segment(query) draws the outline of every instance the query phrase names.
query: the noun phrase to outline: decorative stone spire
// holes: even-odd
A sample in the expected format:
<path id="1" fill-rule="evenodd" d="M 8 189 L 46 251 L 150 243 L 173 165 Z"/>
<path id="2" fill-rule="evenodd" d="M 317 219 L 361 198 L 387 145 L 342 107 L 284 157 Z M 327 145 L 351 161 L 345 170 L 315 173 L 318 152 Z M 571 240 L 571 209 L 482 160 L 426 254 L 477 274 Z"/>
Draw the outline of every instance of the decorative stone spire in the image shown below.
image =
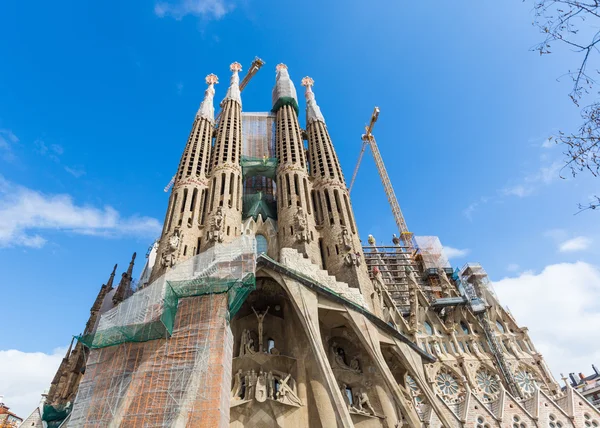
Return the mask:
<path id="1" fill-rule="evenodd" d="M 286 64 L 278 64 L 276 67 L 276 83 L 273 89 L 272 96 L 273 107 L 272 112 L 276 112 L 284 105 L 291 105 L 298 115 L 298 108 L 297 95 L 295 87 L 289 76 L 288 70 Z"/>
<path id="2" fill-rule="evenodd" d="M 113 270 L 110 275 L 109 279 L 106 285 L 107 288 L 111 289 L 113 285 L 115 275 L 118 264 L 115 264 Z"/>
<path id="3" fill-rule="evenodd" d="M 228 89 L 227 93 L 223 101 L 229 100 L 230 99 L 236 101 L 241 105 L 241 97 L 240 93 L 239 82 L 240 82 L 238 73 L 242 70 L 241 63 L 235 62 L 230 65 L 230 69 L 233 73 L 230 80 L 230 85 Z"/>
<path id="4" fill-rule="evenodd" d="M 127 294 L 130 289 L 132 278 L 132 273 L 136 255 L 134 251 L 127 272 L 122 274 L 122 278 L 112 299 L 114 304 L 116 305 L 123 301 L 127 297 Z"/>
<path id="5" fill-rule="evenodd" d="M 315 121 L 320 121 L 326 123 L 320 109 L 316 102 L 314 93 L 312 91 L 312 87 L 314 84 L 314 80 L 307 76 L 302 79 L 302 86 L 306 87 L 305 93 L 306 103 L 307 101 L 306 110 L 306 116 L 307 126 Z"/>
<path id="6" fill-rule="evenodd" d="M 208 87 L 205 92 L 204 98 L 201 104 L 197 113 L 197 117 L 204 117 L 212 123 L 214 123 L 214 107 L 213 100 L 215 92 L 214 88 L 214 84 L 218 84 L 218 77 L 214 74 L 210 74 L 206 76 L 205 80 L 208 85 Z"/>

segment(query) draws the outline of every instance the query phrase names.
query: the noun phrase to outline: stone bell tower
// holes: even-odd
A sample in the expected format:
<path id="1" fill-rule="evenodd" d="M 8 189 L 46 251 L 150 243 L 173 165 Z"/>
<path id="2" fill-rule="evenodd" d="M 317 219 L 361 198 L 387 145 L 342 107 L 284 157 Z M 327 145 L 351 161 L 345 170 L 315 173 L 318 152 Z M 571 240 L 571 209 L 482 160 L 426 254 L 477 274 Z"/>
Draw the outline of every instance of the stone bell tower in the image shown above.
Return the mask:
<path id="1" fill-rule="evenodd" d="M 324 268 L 339 280 L 346 283 L 352 287 L 359 288 L 364 296 L 370 296 L 373 290 L 362 253 L 362 248 L 350 203 L 350 199 L 338 158 L 334 148 L 323 116 L 312 91 L 313 79 L 306 76 L 302 81 L 302 85 L 306 88 L 305 94 L 306 100 L 306 118 L 312 182 L 313 187 L 312 196 L 314 201 L 316 222 L 320 237 L 319 245 Z"/>
<path id="2" fill-rule="evenodd" d="M 310 201 L 310 196 L 312 188 L 309 178 L 302 135 L 298 120 L 298 106 L 295 86 L 289 76 L 287 66 L 280 63 L 277 67 L 276 83 L 273 89 L 273 111 L 276 115 L 276 151 L 279 162 L 277 170 L 278 208 L 278 234 L 280 247 L 294 248 L 311 259 L 314 263 L 319 264 L 321 259 L 318 246 L 318 238 L 315 226 L 314 216 Z"/>
<path id="3" fill-rule="evenodd" d="M 201 251 L 217 243 L 229 242 L 241 234 L 242 210 L 242 172 L 240 163 L 242 150 L 242 107 L 239 84 L 239 73 L 242 69 L 240 63 L 234 62 L 230 67 L 232 74 L 229 87 L 226 95 L 221 104 L 222 108 L 212 155 L 210 177 L 211 175 L 208 203 L 203 211 L 206 217 L 201 245 Z"/>
<path id="4" fill-rule="evenodd" d="M 191 257 L 199 252 L 202 240 L 202 227 L 204 223 L 204 215 L 209 185 L 207 177 L 211 152 L 211 144 L 214 127 L 214 86 L 218 81 L 217 75 L 211 74 L 206 77 L 207 88 L 203 100 L 197 113 L 184 151 L 180 160 L 172 192 L 170 198 L 157 253 L 158 257 L 152 271 L 151 282 L 177 263 Z"/>

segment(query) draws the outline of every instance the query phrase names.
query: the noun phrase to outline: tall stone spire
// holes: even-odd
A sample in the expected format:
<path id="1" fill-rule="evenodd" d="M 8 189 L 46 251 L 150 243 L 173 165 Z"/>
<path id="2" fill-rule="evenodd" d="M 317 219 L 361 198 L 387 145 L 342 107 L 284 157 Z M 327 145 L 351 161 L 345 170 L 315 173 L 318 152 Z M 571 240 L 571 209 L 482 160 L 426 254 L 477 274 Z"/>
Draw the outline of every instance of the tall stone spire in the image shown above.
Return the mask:
<path id="1" fill-rule="evenodd" d="M 97 319 L 103 303 L 106 296 L 113 288 L 113 284 L 116 271 L 117 267 L 117 264 L 115 264 L 113 269 L 106 284 L 102 285 L 94 303 L 90 309 L 90 316 L 86 324 L 84 331 L 84 335 L 92 332 L 96 324 Z"/>
<path id="2" fill-rule="evenodd" d="M 203 100 L 196 115 L 183 153 L 178 168 L 169 202 L 157 253 L 157 259 L 150 278 L 150 283 L 164 273 L 175 264 L 188 258 L 198 253 L 201 245 L 204 223 L 204 209 L 207 201 L 209 183 L 207 177 L 209 172 L 215 120 L 214 115 L 214 85 L 218 83 L 217 75 L 209 74 L 205 80 L 208 87 L 205 92 Z"/>
<path id="3" fill-rule="evenodd" d="M 118 265 L 116 264 L 115 264 L 107 282 L 106 287 L 110 289 L 112 289 L 113 284 L 116 271 Z"/>
<path id="4" fill-rule="evenodd" d="M 310 197 L 312 190 L 306 163 L 304 144 L 297 116 L 298 107 L 295 87 L 289 76 L 287 66 L 280 64 L 276 67 L 276 81 L 273 91 L 273 107 L 272 111 L 276 113 L 276 150 L 279 163 L 276 174 L 278 194 L 278 239 L 280 248 L 288 247 L 294 248 L 308 257 L 316 264 L 322 264 L 319 248 L 319 244 Z"/>
<path id="5" fill-rule="evenodd" d="M 366 300 L 370 301 L 373 289 L 362 252 L 362 248 L 350 203 L 349 195 L 341 168 L 323 116 L 319 107 L 316 102 L 312 87 L 315 81 L 309 77 L 305 77 L 302 81 L 302 85 L 306 87 L 305 95 L 307 104 L 306 111 L 307 130 L 311 169 L 311 174 L 314 190 L 315 219 L 322 241 L 321 253 L 324 259 L 324 265 L 330 274 L 334 275 L 338 280 L 344 282 L 353 287 L 360 288 Z"/>
<path id="6" fill-rule="evenodd" d="M 127 297 L 131 290 L 132 275 L 135 259 L 137 254 L 134 252 L 127 271 L 123 274 L 120 282 L 114 294 L 112 299 L 114 304 L 116 305 L 123 301 Z"/>
<path id="7" fill-rule="evenodd" d="M 306 118 L 307 126 L 315 121 L 320 121 L 325 124 L 325 120 L 323 116 L 319 107 L 316 102 L 314 93 L 312 91 L 312 87 L 314 84 L 314 80 L 309 77 L 304 77 L 302 80 L 302 85 L 306 88 L 305 92 L 306 104 L 307 102 L 306 111 Z"/>
<path id="8" fill-rule="evenodd" d="M 206 217 L 206 227 L 202 236 L 201 251 L 217 243 L 230 241 L 241 234 L 242 204 L 242 173 L 241 166 L 242 140 L 242 121 L 241 117 L 242 107 L 239 85 L 239 73 L 242 69 L 240 63 L 234 62 L 230 67 L 232 74 L 227 94 L 221 103 L 222 108 L 214 145 L 211 164 L 208 203 L 204 205 L 203 213 Z"/>
<path id="9" fill-rule="evenodd" d="M 214 123 L 214 101 L 213 103 L 215 93 L 214 84 L 218 83 L 218 77 L 213 74 L 209 74 L 206 78 L 206 83 L 209 85 L 205 92 L 204 98 L 201 104 L 197 113 L 196 118 L 202 117 L 206 119 L 212 123 Z"/>
<path id="10" fill-rule="evenodd" d="M 230 85 L 228 89 L 227 93 L 223 101 L 231 100 L 236 101 L 241 105 L 241 97 L 239 85 L 240 82 L 239 77 L 239 73 L 242 69 L 241 65 L 237 62 L 231 63 L 230 70 L 232 71 L 232 75 L 230 79 Z"/>

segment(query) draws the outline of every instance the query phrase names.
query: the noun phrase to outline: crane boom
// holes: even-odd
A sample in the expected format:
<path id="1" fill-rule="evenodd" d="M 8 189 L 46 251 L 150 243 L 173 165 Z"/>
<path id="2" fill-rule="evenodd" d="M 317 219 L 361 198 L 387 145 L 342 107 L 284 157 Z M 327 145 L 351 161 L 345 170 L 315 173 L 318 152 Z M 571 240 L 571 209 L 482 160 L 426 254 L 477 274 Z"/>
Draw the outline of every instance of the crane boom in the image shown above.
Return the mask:
<path id="1" fill-rule="evenodd" d="M 243 90 L 250 80 L 258 71 L 265 63 L 261 58 L 255 57 L 247 73 L 240 83 L 239 85 L 240 91 L 244 91 Z"/>
<path id="2" fill-rule="evenodd" d="M 358 170 L 364 154 L 367 143 L 370 146 L 379 175 L 381 180 L 397 226 L 400 233 L 400 237 L 408 249 L 412 250 L 412 234 L 409 230 L 401 210 L 394 191 L 374 136 L 372 134 L 373 127 L 378 118 L 380 110 L 375 106 L 369 125 L 365 127 L 367 133 L 362 136 L 363 145 L 354 172 L 349 189 L 351 191 L 355 181 Z"/>

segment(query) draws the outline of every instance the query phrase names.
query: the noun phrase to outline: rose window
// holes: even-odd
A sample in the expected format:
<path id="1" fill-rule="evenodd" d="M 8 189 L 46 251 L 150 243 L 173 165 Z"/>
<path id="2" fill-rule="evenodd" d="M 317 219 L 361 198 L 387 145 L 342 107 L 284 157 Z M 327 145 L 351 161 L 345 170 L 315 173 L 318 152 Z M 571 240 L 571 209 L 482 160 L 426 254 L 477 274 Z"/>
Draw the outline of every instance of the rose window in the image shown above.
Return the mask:
<path id="1" fill-rule="evenodd" d="M 442 394 L 449 396 L 456 395 L 459 390 L 459 386 L 458 382 L 454 376 L 447 372 L 443 371 L 438 373 L 435 379 L 438 387 Z"/>
<path id="2" fill-rule="evenodd" d="M 478 386 L 486 395 L 491 396 L 495 395 L 500 389 L 499 383 L 494 375 L 490 371 L 482 370 L 476 373 L 476 382 Z"/>
<path id="3" fill-rule="evenodd" d="M 524 393 L 533 393 L 535 389 L 535 379 L 533 374 L 527 370 L 523 369 L 518 371 L 515 375 L 515 380 L 517 384 Z"/>

